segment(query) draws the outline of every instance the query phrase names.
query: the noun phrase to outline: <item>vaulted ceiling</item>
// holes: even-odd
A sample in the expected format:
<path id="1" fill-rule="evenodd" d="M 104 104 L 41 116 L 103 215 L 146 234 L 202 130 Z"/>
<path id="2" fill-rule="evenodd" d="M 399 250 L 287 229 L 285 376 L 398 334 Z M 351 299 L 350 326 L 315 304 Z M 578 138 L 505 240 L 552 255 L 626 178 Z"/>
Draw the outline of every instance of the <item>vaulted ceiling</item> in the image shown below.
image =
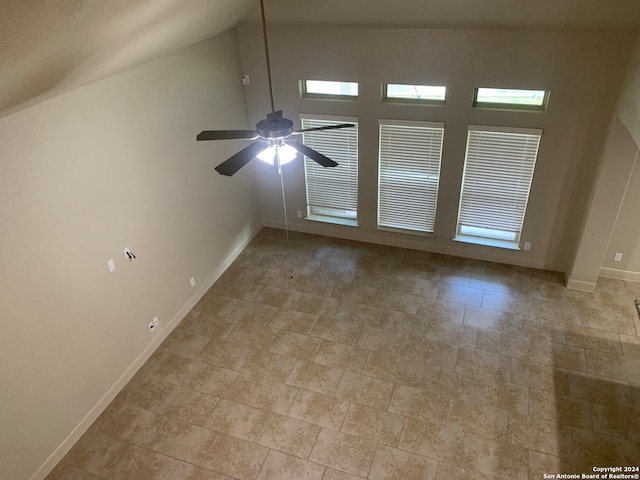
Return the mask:
<path id="1" fill-rule="evenodd" d="M 97 80 L 215 35 L 243 21 L 258 21 L 258 0 L 59 0 L 45 2 L 39 0 L 0 0 L 0 117 L 52 96 Z M 430 28 L 572 29 L 637 30 L 640 26 L 640 0 L 538 0 L 531 2 L 502 0 L 265 0 L 268 22 L 273 26 L 282 23 L 358 26 Z"/>

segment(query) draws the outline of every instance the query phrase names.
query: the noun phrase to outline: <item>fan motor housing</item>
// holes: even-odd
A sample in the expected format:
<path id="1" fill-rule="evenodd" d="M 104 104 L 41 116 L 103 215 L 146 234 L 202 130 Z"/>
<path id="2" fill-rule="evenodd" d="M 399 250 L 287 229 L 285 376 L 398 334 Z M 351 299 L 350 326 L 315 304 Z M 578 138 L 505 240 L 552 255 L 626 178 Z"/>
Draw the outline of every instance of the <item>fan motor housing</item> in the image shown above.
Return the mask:
<path id="1" fill-rule="evenodd" d="M 293 133 L 294 129 L 292 121 L 286 118 L 268 118 L 257 123 L 256 130 L 259 136 L 264 138 L 271 139 L 283 138 L 287 137 Z"/>

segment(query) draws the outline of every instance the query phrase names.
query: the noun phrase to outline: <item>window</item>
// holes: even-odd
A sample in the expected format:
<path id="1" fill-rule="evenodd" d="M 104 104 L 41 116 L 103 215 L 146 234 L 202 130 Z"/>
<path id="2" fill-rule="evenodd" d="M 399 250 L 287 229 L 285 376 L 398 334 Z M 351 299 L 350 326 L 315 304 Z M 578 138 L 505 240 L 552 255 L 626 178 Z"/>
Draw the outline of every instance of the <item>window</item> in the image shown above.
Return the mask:
<path id="1" fill-rule="evenodd" d="M 435 123 L 380 120 L 379 154 L 378 211 L 378 227 L 432 233 L 434 229 L 444 128 L 444 123 Z"/>
<path id="2" fill-rule="evenodd" d="M 303 132 L 303 143 L 337 162 L 339 166 L 326 168 L 305 157 L 305 170 L 307 201 L 307 219 L 353 226 L 357 226 L 358 166 L 358 136 L 357 119 L 345 117 L 341 117 L 313 115 L 301 115 L 301 124 L 303 129 L 321 127 L 342 123 L 354 123 L 356 127 L 325 131 Z"/>
<path id="3" fill-rule="evenodd" d="M 358 82 L 352 82 L 330 81 L 310 80 L 301 81 L 301 97 L 306 98 L 333 99 L 339 99 L 355 100 L 358 95 Z"/>
<path id="4" fill-rule="evenodd" d="M 398 103 L 427 104 L 437 104 L 441 105 L 445 103 L 446 91 L 446 86 L 413 85 L 391 84 L 385 84 L 383 87 L 383 101 L 387 102 Z"/>
<path id="5" fill-rule="evenodd" d="M 456 240 L 519 250 L 520 235 L 523 223 L 542 130 L 480 126 L 469 126 L 466 154 L 457 226 Z"/>
<path id="6" fill-rule="evenodd" d="M 496 88 L 476 88 L 474 98 L 474 107 L 502 109 L 531 110 L 545 111 L 548 99 L 548 92 L 543 90 L 502 89 Z"/>

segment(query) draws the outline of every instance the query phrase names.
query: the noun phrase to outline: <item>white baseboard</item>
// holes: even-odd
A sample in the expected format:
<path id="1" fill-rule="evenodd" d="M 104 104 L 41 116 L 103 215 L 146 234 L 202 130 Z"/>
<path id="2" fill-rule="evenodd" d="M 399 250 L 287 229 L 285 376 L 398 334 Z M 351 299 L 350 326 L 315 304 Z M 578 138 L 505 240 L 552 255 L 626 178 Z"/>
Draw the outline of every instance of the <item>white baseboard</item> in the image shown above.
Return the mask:
<path id="1" fill-rule="evenodd" d="M 587 292 L 594 292 L 596 288 L 596 282 L 589 282 L 569 279 L 567 282 L 566 287 L 572 290 L 577 290 Z"/>
<path id="2" fill-rule="evenodd" d="M 63 458 L 72 447 L 89 428 L 150 357 L 158 347 L 184 318 L 257 234 L 262 228 L 263 224 L 255 224 L 247 237 L 243 239 L 215 270 L 212 274 L 170 320 L 167 324 L 160 327 L 152 340 L 132 363 L 60 445 L 32 476 L 30 480 L 44 480 L 47 476 Z"/>
<path id="3" fill-rule="evenodd" d="M 600 276 L 610 278 L 624 280 L 636 281 L 640 281 L 640 272 L 629 271 L 602 267 L 600 270 Z"/>
<path id="4" fill-rule="evenodd" d="M 306 221 L 301 223 L 289 224 L 289 230 L 298 232 L 329 236 L 351 240 L 431 252 L 441 254 L 455 256 L 538 269 L 556 270 L 542 260 L 501 254 L 501 249 L 486 247 L 479 251 L 475 251 L 475 246 L 465 244 L 461 246 L 458 242 L 454 245 L 448 247 L 441 244 L 425 241 L 425 237 L 415 235 L 395 234 L 379 230 L 359 228 L 321 223 L 312 221 Z M 283 220 L 264 220 L 264 226 L 281 229 L 285 228 Z"/>

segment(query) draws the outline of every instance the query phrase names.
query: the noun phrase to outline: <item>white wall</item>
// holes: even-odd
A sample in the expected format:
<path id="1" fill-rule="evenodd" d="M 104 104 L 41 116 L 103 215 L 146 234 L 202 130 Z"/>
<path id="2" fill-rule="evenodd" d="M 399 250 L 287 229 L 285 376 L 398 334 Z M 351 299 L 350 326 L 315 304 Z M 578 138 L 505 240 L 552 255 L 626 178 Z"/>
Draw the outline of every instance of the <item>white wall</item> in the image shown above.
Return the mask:
<path id="1" fill-rule="evenodd" d="M 253 170 L 248 167 L 231 179 L 219 176 L 212 168 L 239 148 L 236 142 L 195 142 L 195 135 L 202 129 L 248 127 L 235 30 L 218 37 L 0 119 L 0 389 L 0 479 L 42 478 L 147 356 L 261 225 Z M 146 325 L 157 314 L 161 328 L 151 335 Z M 129 246 L 138 258 L 130 263 L 124 260 L 123 248 Z M 109 274 L 106 261 L 113 257 L 117 269 Z M 188 285 L 191 276 L 197 280 L 196 289 Z"/>
<path id="2" fill-rule="evenodd" d="M 296 210 L 305 211 L 304 177 L 301 164 L 290 164 L 284 170 L 289 222 L 293 229 L 523 265 L 566 271 L 571 262 L 592 184 L 634 37 L 631 33 L 607 32 L 428 30 L 299 27 L 279 25 L 270 29 L 271 54 L 277 108 L 283 109 L 287 117 L 297 122 L 299 113 L 347 115 L 358 117 L 360 158 L 359 228 L 338 227 L 296 218 Z M 544 129 L 522 240 L 533 243 L 531 251 L 512 251 L 451 242 L 454 235 L 468 124 L 519 126 Z M 377 123 L 379 118 L 442 121 L 446 124 L 435 239 L 429 239 L 375 230 L 377 193 Z M 472 109 L 473 90 L 478 86 L 542 89 L 552 92 L 546 113 L 525 113 Z M 247 91 L 250 120 L 259 121 L 269 109 L 262 42 L 259 29 L 247 25 L 240 29 L 240 45 L 244 72 L 251 75 L 252 82 Z M 442 107 L 394 106 L 380 103 L 381 83 L 414 83 L 448 86 L 447 106 Z M 300 99 L 297 83 L 303 79 L 359 81 L 360 95 L 356 102 L 326 102 Z M 260 200 L 265 224 L 281 226 L 283 217 L 279 178 L 274 170 L 259 166 Z"/>

